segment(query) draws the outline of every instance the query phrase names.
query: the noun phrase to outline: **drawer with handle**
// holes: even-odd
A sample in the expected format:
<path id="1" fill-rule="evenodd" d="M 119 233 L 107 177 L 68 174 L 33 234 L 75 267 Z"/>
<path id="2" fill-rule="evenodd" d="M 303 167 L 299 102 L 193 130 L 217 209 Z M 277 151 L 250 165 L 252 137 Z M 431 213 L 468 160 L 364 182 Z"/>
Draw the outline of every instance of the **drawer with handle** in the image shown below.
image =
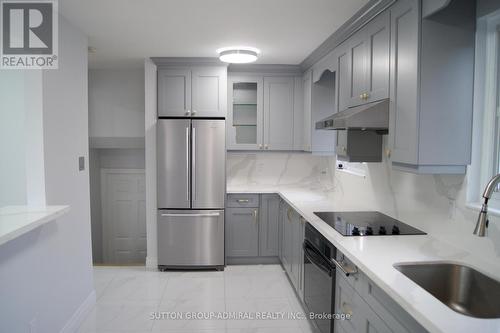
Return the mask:
<path id="1" fill-rule="evenodd" d="M 227 198 L 227 207 L 235 208 L 242 207 L 259 207 L 259 195 L 257 194 L 229 194 Z"/>

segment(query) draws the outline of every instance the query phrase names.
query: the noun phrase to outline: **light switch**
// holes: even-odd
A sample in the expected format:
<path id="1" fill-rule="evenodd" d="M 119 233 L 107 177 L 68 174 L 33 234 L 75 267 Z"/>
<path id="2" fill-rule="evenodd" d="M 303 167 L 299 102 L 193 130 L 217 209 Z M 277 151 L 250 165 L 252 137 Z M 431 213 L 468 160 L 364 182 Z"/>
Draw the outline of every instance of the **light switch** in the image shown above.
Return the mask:
<path id="1" fill-rule="evenodd" d="M 79 167 L 79 171 L 84 171 L 85 169 L 85 160 L 84 156 L 80 156 L 78 160 Z"/>

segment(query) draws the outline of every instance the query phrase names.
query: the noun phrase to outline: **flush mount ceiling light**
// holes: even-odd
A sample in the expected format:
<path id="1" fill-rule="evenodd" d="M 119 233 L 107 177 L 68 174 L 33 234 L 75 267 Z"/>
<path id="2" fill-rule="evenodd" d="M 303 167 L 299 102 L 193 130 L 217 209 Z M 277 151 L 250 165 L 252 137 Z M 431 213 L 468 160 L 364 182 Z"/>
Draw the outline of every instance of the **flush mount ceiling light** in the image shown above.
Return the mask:
<path id="1" fill-rule="evenodd" d="M 226 48 L 221 48 L 216 51 L 219 55 L 219 59 L 224 62 L 231 63 L 249 63 L 253 62 L 257 60 L 260 53 L 259 49 L 251 47 L 224 47 Z"/>

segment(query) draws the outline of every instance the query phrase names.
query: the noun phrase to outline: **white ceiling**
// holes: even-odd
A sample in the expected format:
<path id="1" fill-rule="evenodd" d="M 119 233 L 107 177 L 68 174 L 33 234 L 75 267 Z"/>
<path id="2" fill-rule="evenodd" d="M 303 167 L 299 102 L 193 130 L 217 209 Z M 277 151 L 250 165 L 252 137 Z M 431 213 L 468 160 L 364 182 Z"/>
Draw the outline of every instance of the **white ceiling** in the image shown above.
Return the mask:
<path id="1" fill-rule="evenodd" d="M 254 46 L 261 49 L 262 53 L 258 63 L 267 64 L 298 64 L 369 0 L 177 0 L 61 0 L 58 4 L 63 15 L 89 36 L 89 45 L 96 48 L 97 52 L 89 55 L 89 61 L 92 68 L 141 66 L 145 57 L 154 56 L 193 57 L 216 57 L 215 49 L 223 46 L 240 45 Z"/>

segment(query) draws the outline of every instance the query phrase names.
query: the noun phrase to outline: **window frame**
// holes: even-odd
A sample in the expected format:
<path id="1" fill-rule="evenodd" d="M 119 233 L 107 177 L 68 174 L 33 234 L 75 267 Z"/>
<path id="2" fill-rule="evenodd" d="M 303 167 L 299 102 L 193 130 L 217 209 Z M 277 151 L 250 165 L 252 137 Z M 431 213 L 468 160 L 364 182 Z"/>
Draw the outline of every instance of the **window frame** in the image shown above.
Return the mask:
<path id="1" fill-rule="evenodd" d="M 499 140 L 500 135 L 500 20 L 500 9 L 477 20 L 474 90 L 473 144 L 472 149 L 472 162 L 468 169 L 467 206 L 476 209 L 481 205 L 483 190 L 488 181 L 495 175 L 500 172 L 500 144 Z M 500 215 L 500 192 L 496 191 L 489 202 L 490 212 Z"/>

